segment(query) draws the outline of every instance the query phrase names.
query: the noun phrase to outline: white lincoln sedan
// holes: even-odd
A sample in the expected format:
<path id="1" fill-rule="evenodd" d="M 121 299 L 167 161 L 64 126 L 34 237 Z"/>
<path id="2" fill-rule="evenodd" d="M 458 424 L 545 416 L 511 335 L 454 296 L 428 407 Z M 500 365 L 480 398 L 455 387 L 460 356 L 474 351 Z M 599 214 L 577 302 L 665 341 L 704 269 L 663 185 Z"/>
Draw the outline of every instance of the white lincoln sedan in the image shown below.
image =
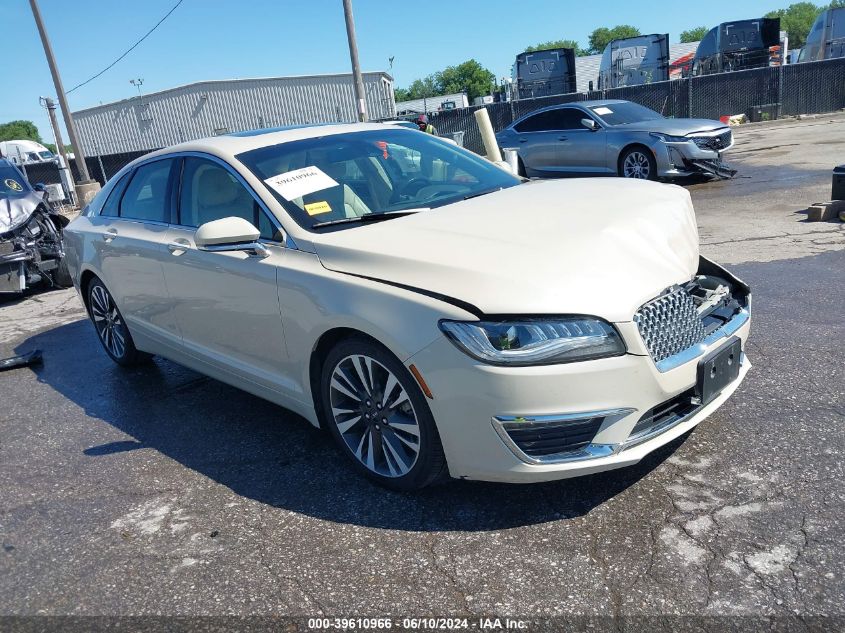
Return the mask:
<path id="1" fill-rule="evenodd" d="M 751 367 L 743 352 L 749 331 L 749 287 L 717 264 L 699 256 L 696 223 L 689 195 L 682 187 L 621 179 L 525 182 L 475 154 L 430 135 L 375 123 L 265 130 L 190 142 L 146 155 L 118 172 L 65 232 L 67 257 L 76 285 L 107 355 L 122 366 L 160 355 L 290 409 L 329 431 L 357 469 L 385 486 L 414 490 L 446 477 L 514 482 L 555 480 L 629 465 L 693 428 L 727 400 Z"/>

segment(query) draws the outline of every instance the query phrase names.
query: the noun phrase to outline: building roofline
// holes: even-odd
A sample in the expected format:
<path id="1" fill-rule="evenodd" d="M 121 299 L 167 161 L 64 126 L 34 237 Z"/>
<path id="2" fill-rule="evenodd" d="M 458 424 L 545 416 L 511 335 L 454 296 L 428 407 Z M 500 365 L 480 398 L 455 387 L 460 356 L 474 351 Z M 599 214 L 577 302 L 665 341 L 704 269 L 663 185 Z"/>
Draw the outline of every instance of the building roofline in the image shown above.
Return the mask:
<path id="1" fill-rule="evenodd" d="M 328 73 L 297 75 L 242 78 L 237 78 L 210 80 L 202 80 L 143 94 L 139 96 L 134 96 L 76 110 L 70 113 L 75 115 L 110 107 L 123 103 L 134 102 L 141 98 L 155 97 L 187 88 L 212 84 L 286 80 L 353 76 L 351 72 L 339 72 L 337 73 Z M 361 75 L 382 75 L 394 82 L 392 75 L 385 71 L 363 71 Z"/>

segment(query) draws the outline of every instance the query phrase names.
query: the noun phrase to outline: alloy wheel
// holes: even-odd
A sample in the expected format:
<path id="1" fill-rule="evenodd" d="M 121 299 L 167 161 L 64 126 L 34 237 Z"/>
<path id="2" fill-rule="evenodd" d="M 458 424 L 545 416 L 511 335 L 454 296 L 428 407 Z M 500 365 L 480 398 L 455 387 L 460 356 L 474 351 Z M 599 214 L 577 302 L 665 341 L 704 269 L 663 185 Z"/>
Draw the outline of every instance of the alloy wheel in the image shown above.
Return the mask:
<path id="1" fill-rule="evenodd" d="M 126 352 L 126 329 L 123 321 L 112 298 L 106 289 L 100 285 L 94 285 L 91 291 L 91 312 L 94 325 L 103 344 L 113 357 L 118 359 L 123 358 Z"/>
<path id="2" fill-rule="evenodd" d="M 413 468 L 420 454 L 420 427 L 417 416 L 407 392 L 397 377 L 381 363 L 366 355 L 357 354 L 347 356 L 337 363 L 332 373 L 329 388 L 331 418 L 345 444 L 359 462 L 372 472 L 385 477 L 395 478 L 404 476 Z"/>
<path id="3" fill-rule="evenodd" d="M 648 179 L 650 175 L 651 167 L 649 159 L 645 154 L 639 151 L 632 151 L 625 157 L 623 165 L 623 175 L 627 178 Z"/>

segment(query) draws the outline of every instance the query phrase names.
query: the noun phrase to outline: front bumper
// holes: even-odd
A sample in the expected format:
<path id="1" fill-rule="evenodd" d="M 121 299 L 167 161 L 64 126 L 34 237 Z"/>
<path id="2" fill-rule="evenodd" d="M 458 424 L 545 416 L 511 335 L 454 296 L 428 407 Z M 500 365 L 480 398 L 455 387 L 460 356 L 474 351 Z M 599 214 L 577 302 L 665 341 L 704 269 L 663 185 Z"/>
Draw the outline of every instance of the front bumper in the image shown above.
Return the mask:
<path id="1" fill-rule="evenodd" d="M 744 354 L 738 377 L 707 405 L 698 407 L 669 425 L 653 428 L 649 433 L 635 434 L 635 426 L 648 412 L 692 389 L 697 381 L 698 356 L 678 366 L 661 371 L 644 350 L 635 323 L 616 323 L 630 351 L 624 356 L 568 364 L 533 367 L 497 367 L 479 363 L 465 355 L 443 337 L 407 361 L 420 371 L 434 396 L 429 402 L 437 425 L 452 476 L 457 478 L 520 483 L 547 481 L 579 476 L 635 464 L 652 451 L 689 431 L 722 405 L 741 383 L 751 366 Z M 502 430 L 502 422 L 513 418 L 527 419 L 569 416 L 580 419 L 600 412 L 605 415 L 585 451 L 547 462 L 531 458 L 518 449 Z M 731 334 L 741 339 L 743 351 L 750 329 L 750 320 L 746 318 Z M 710 340 L 700 351 L 706 354 L 720 347 L 727 339 Z"/>
<path id="2" fill-rule="evenodd" d="M 718 151 L 703 149 L 697 146 L 693 141 L 679 142 L 669 142 L 657 141 L 652 147 L 657 162 L 658 176 L 662 178 L 671 178 L 689 176 L 697 174 L 706 174 L 724 178 L 729 178 L 735 175 L 735 171 L 725 166 L 722 162 L 722 154 L 731 148 L 734 143 Z"/>

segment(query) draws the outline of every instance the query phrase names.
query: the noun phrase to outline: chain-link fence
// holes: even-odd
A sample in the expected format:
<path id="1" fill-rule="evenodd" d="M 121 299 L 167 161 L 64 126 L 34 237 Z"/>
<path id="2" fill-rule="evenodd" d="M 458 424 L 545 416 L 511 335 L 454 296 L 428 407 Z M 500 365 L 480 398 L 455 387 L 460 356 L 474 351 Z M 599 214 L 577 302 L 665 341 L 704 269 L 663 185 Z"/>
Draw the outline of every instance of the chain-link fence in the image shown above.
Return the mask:
<path id="1" fill-rule="evenodd" d="M 497 103 L 432 113 L 430 118 L 441 136 L 461 138 L 463 146 L 477 153 L 484 154 L 484 148 L 474 114 L 479 108 L 486 107 L 495 131 L 499 131 L 530 112 L 552 105 L 596 99 L 624 99 L 646 106 L 668 117 L 681 118 L 687 117 L 716 119 L 727 115 L 744 114 L 753 121 L 805 114 L 832 112 L 845 107 L 845 58 L 740 71 L 583 93 L 574 93 Z M 125 165 L 148 152 L 138 151 L 125 153 L 88 157 L 86 161 L 90 176 L 103 184 Z M 55 162 L 26 165 L 28 181 L 49 184 L 62 182 Z M 74 180 L 80 180 L 74 161 L 70 161 Z"/>
<path id="2" fill-rule="evenodd" d="M 501 130 L 528 113 L 552 105 L 595 99 L 624 99 L 646 106 L 668 117 L 718 119 L 724 116 L 743 114 L 753 121 L 766 120 L 801 114 L 830 112 L 845 108 L 845 58 L 776 67 L 770 67 L 680 79 L 643 85 L 514 101 L 433 113 L 430 120 L 440 135 L 450 137 L 463 131 L 463 146 L 478 153 L 485 153 L 473 112 L 486 106 L 495 131 Z"/>

